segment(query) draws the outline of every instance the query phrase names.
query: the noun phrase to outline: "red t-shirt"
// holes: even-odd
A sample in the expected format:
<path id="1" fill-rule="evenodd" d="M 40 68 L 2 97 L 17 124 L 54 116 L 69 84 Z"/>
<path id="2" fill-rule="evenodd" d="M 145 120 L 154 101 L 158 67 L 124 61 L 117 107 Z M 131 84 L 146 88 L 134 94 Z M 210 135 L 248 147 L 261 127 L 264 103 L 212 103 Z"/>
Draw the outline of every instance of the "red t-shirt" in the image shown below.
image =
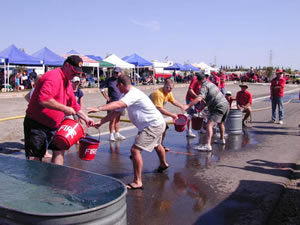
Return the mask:
<path id="1" fill-rule="evenodd" d="M 225 84 L 226 76 L 223 74 L 221 74 L 220 77 L 220 89 L 225 88 Z"/>
<path id="2" fill-rule="evenodd" d="M 220 84 L 220 78 L 216 75 L 212 77 L 212 82 L 220 89 L 221 89 Z"/>
<path id="3" fill-rule="evenodd" d="M 286 82 L 285 78 L 281 77 L 282 78 L 278 79 L 275 77 L 276 78 L 272 79 L 270 89 L 271 87 L 271 98 L 272 96 L 277 97 L 283 97 L 284 95 L 284 89 Z M 279 90 L 279 88 L 277 89 L 274 87 L 281 87 Z"/>
<path id="4" fill-rule="evenodd" d="M 189 87 L 189 89 L 192 89 L 198 96 L 199 94 L 199 93 L 201 86 L 198 82 L 197 78 L 198 77 L 194 76 L 191 81 Z M 189 92 L 189 90 L 186 95 L 186 101 L 193 101 L 194 99 L 194 98 Z"/>
<path id="5" fill-rule="evenodd" d="M 249 103 L 250 103 L 251 106 L 252 102 L 252 94 L 247 90 L 245 91 L 240 91 L 237 93 L 236 100 L 237 104 L 243 106 Z"/>
<path id="6" fill-rule="evenodd" d="M 62 104 L 72 107 L 76 112 L 81 109 L 80 105 L 77 103 L 72 86 L 69 80 L 65 76 L 61 69 L 57 67 L 57 69 L 47 72 L 40 78 L 36 86 L 27 109 L 26 112 L 26 116 L 48 127 L 53 128 L 57 128 L 63 120 L 65 116 L 64 112 L 56 110 L 43 107 L 40 103 L 48 100 L 53 99 Z"/>

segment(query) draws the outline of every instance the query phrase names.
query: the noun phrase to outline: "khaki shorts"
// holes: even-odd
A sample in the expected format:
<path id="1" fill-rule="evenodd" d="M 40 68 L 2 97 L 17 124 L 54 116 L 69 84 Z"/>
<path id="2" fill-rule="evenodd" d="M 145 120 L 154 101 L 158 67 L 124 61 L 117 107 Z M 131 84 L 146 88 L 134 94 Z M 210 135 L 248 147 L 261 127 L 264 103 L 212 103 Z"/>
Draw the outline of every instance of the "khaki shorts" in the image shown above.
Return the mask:
<path id="1" fill-rule="evenodd" d="M 209 120 L 214 122 L 217 123 L 225 122 L 226 119 L 229 113 L 230 108 L 228 103 L 223 103 L 225 104 L 219 104 L 211 111 L 210 112 L 208 119 Z"/>
<path id="2" fill-rule="evenodd" d="M 134 144 L 135 145 L 140 148 L 147 151 L 152 152 L 154 148 L 161 144 L 162 140 L 162 135 L 165 130 L 166 124 L 167 123 L 164 123 L 158 126 L 150 126 L 145 128 L 137 134 Z"/>

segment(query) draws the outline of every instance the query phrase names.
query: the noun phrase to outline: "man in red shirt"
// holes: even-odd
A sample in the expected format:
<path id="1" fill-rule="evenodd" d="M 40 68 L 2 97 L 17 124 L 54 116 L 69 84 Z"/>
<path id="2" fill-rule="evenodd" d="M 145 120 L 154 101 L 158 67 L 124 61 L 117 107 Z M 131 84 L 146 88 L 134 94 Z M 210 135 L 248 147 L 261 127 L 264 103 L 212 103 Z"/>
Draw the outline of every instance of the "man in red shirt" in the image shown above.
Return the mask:
<path id="1" fill-rule="evenodd" d="M 247 126 L 246 123 L 246 122 L 252 111 L 251 104 L 252 106 L 252 94 L 247 90 L 248 88 L 247 84 L 243 83 L 239 86 L 241 87 L 241 91 L 238 92 L 236 96 L 236 98 L 237 108 L 241 110 L 245 115 L 242 122 L 243 122 L 243 126 Z"/>
<path id="2" fill-rule="evenodd" d="M 225 96 L 225 86 L 226 76 L 221 70 L 219 74 L 220 82 L 220 90 Z"/>
<path id="3" fill-rule="evenodd" d="M 217 72 L 213 71 L 212 73 L 211 71 L 212 79 L 211 81 L 217 86 L 220 91 L 221 89 L 221 84 L 220 77 L 219 77 Z"/>
<path id="4" fill-rule="evenodd" d="M 196 74 L 192 79 L 189 86 L 186 96 L 186 104 L 188 104 L 194 100 L 199 94 L 199 91 L 201 87 L 201 83 L 198 80 Z M 187 132 L 186 136 L 188 137 L 192 137 L 193 138 L 197 136 L 192 132 L 191 127 L 191 120 L 190 118 L 188 122 L 187 125 Z M 187 112 L 190 116 L 190 117 L 194 114 L 196 113 L 196 112 L 194 108 L 195 107 L 191 107 Z"/>
<path id="5" fill-rule="evenodd" d="M 286 82 L 285 78 L 282 77 L 283 71 L 284 70 L 278 69 L 276 71 L 276 76 L 273 80 L 272 78 L 270 89 L 270 98 L 272 102 L 272 117 L 271 122 L 276 123 L 276 110 L 278 104 L 278 108 L 279 124 L 283 124 L 283 101 L 282 99 L 284 95 L 284 89 Z"/>
<path id="6" fill-rule="evenodd" d="M 28 159 L 41 160 L 47 149 L 53 150 L 52 163 L 63 165 L 64 161 L 64 153 L 66 149 L 62 150 L 57 148 L 52 141 L 54 135 L 60 124 L 64 119 L 65 116 L 72 115 L 77 115 L 86 122 L 88 126 L 93 125 L 93 121 L 82 111 L 80 105 L 77 103 L 70 80 L 79 73 L 82 73 L 82 59 L 78 56 L 72 55 L 66 59 L 63 66 L 54 70 L 47 72 L 39 79 L 29 103 L 24 121 L 25 150 L 25 154 Z"/>

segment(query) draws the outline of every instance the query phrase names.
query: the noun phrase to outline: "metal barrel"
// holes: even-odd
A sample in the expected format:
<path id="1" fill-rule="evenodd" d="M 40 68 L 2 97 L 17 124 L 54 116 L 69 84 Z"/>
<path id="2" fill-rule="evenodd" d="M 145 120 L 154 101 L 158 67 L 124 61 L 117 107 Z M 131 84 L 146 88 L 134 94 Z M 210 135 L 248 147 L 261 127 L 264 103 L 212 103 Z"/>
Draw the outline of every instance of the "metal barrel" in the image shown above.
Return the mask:
<path id="1" fill-rule="evenodd" d="M 232 134 L 241 134 L 243 133 L 242 124 L 243 115 L 241 110 L 239 109 L 230 109 L 230 110 L 229 114 L 225 123 L 225 128 L 227 133 Z"/>
<path id="2" fill-rule="evenodd" d="M 0 201 L 0 224 L 18 225 L 23 224 L 53 225 L 51 224 L 68 225 L 82 224 L 93 225 L 99 224 L 104 225 L 127 225 L 127 211 L 126 198 L 127 188 L 122 182 L 112 177 L 93 173 L 68 167 L 34 161 L 19 159 L 12 157 L 0 156 L 0 180 L 1 184 Z"/>

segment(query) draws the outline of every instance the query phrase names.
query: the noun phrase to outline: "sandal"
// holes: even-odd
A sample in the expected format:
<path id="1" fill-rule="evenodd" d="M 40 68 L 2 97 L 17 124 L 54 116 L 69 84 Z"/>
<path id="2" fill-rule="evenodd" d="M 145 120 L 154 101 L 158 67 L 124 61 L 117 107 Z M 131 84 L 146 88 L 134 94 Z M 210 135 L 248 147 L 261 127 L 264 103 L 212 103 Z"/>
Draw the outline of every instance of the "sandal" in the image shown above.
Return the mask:
<path id="1" fill-rule="evenodd" d="M 172 150 L 170 148 L 163 146 L 165 150 L 165 152 L 170 152 Z"/>
<path id="2" fill-rule="evenodd" d="M 143 190 L 143 186 L 135 187 L 131 184 L 129 183 L 126 185 L 128 190 Z"/>
<path id="3" fill-rule="evenodd" d="M 168 169 L 168 166 L 159 166 L 157 170 L 157 172 L 161 173 L 165 170 Z"/>

